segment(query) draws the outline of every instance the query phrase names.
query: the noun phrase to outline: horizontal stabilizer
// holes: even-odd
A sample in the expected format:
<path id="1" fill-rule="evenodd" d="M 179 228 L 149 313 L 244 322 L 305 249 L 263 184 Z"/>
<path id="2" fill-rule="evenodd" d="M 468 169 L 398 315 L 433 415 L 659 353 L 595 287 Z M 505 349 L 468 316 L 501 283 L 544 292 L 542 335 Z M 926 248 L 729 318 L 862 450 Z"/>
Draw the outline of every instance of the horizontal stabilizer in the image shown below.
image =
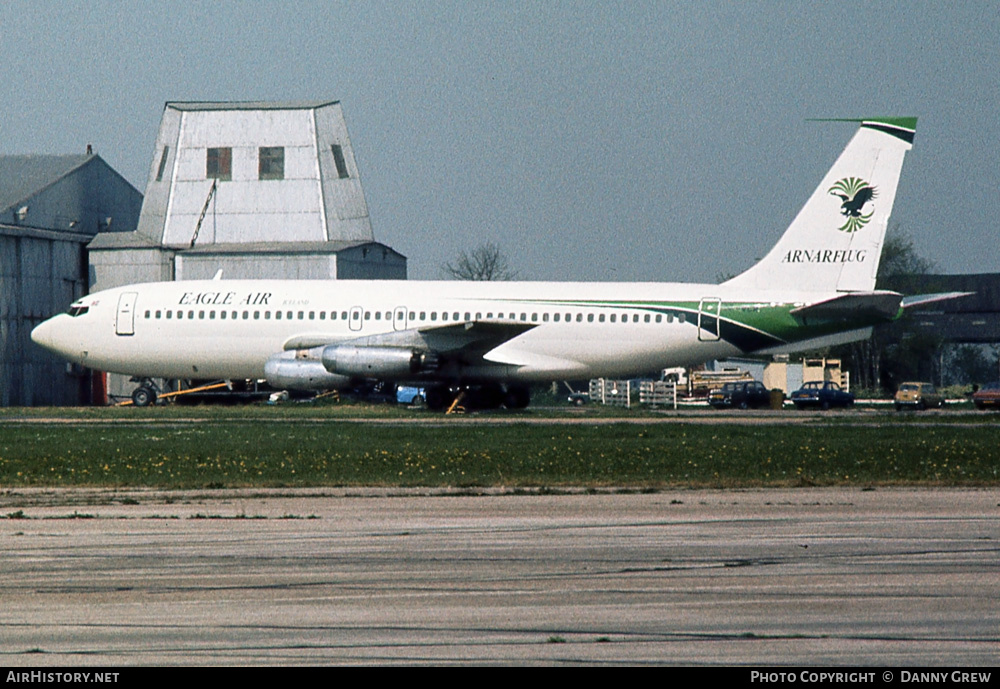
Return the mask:
<path id="1" fill-rule="evenodd" d="M 875 292 L 847 293 L 834 298 L 793 309 L 791 315 L 803 323 L 869 317 L 882 318 L 890 320 L 897 316 L 903 299 L 901 294 L 890 291 L 873 291 Z"/>
<path id="2" fill-rule="evenodd" d="M 816 338 L 808 339 L 755 351 L 754 354 L 788 354 L 831 347 L 869 339 L 873 330 L 871 326 L 847 331 L 843 331 Z"/>
<path id="3" fill-rule="evenodd" d="M 973 295 L 976 292 L 949 292 L 945 293 L 940 293 L 920 295 L 915 295 L 904 297 L 902 301 L 902 308 L 906 309 L 923 306 L 929 304 Z"/>

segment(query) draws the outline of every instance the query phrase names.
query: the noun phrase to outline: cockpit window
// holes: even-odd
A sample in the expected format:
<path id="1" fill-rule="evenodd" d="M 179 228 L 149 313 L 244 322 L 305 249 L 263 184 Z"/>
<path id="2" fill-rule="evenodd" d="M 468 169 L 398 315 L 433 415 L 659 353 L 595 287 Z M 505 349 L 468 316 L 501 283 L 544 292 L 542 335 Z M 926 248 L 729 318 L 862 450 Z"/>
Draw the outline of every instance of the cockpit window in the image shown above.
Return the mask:
<path id="1" fill-rule="evenodd" d="M 83 306 L 75 305 L 70 307 L 67 313 L 72 317 L 76 317 L 85 314 L 89 311 L 89 306 Z"/>

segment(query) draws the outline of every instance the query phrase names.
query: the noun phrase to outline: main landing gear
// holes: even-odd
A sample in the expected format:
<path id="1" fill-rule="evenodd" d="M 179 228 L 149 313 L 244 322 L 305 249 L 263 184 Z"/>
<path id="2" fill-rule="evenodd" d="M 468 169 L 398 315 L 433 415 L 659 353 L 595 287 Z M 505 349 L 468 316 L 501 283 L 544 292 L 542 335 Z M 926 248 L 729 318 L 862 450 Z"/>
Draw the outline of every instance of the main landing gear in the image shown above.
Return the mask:
<path id="1" fill-rule="evenodd" d="M 137 407 L 144 407 L 154 405 L 157 400 L 159 390 L 153 381 L 149 379 L 132 379 L 136 382 L 141 382 L 140 386 L 133 391 L 131 397 L 133 405 Z"/>
<path id="2" fill-rule="evenodd" d="M 508 409 L 523 409 L 530 404 L 530 390 L 528 386 L 512 384 L 504 386 L 498 383 L 485 383 L 487 384 L 452 387 L 441 385 L 431 386 L 426 389 L 426 405 L 429 410 L 444 410 L 453 407 L 456 402 L 464 408 L 482 410 L 504 407 Z"/>

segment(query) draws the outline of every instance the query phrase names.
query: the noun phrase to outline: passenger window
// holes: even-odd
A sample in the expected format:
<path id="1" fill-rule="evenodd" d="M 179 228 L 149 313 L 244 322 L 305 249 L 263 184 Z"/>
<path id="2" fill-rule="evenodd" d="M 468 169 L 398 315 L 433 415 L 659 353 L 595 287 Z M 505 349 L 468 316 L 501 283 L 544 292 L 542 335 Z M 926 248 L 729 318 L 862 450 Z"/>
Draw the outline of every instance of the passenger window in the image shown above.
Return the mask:
<path id="1" fill-rule="evenodd" d="M 253 313 L 253 318 L 256 320 L 260 318 L 260 312 L 255 310 Z"/>
<path id="2" fill-rule="evenodd" d="M 192 310 L 191 309 L 188 313 L 188 319 L 194 319 L 194 311 Z"/>
<path id="3" fill-rule="evenodd" d="M 446 312 L 442 312 L 442 319 L 443 321 L 447 321 L 448 319 L 448 313 Z"/>
<path id="4" fill-rule="evenodd" d="M 592 323 L 594 320 L 594 315 L 593 313 L 589 313 L 588 315 L 587 313 L 587 322 L 588 322 Z"/>
<path id="5" fill-rule="evenodd" d="M 555 322 L 559 322 L 560 320 L 560 315 L 559 313 L 555 313 L 553 316 L 553 321 Z"/>
<path id="6" fill-rule="evenodd" d="M 467 312 L 465 314 L 465 320 L 467 321 L 472 320 L 471 318 L 471 314 Z"/>
<path id="7" fill-rule="evenodd" d="M 216 315 L 216 313 L 214 310 L 209 312 L 209 319 L 215 319 Z"/>
<path id="8" fill-rule="evenodd" d="M 278 311 L 276 311 L 275 314 L 275 318 L 276 320 L 280 320 L 282 317 L 282 312 Z"/>
<path id="9" fill-rule="evenodd" d="M 644 321 L 645 323 L 649 323 L 651 319 L 650 314 L 645 314 L 644 317 Z M 657 322 L 659 322 L 659 316 L 657 316 Z"/>
<path id="10" fill-rule="evenodd" d="M 159 310 L 157 310 L 155 314 L 155 318 L 158 319 L 162 318 L 161 317 L 161 313 L 163 313 Z"/>
<path id="11" fill-rule="evenodd" d="M 610 322 L 614 323 L 615 321 L 616 323 L 616 314 L 611 314 L 610 317 Z"/>
<path id="12" fill-rule="evenodd" d="M 375 312 L 375 320 L 381 320 L 381 312 Z"/>
<path id="13" fill-rule="evenodd" d="M 598 320 L 602 323 L 605 322 L 605 314 L 601 313 L 603 314 L 599 314 Z"/>
<path id="14" fill-rule="evenodd" d="M 298 319 L 300 320 L 304 319 L 304 312 L 300 311 L 299 313 L 298 311 Z M 312 312 L 310 312 L 310 319 L 312 319 Z"/>

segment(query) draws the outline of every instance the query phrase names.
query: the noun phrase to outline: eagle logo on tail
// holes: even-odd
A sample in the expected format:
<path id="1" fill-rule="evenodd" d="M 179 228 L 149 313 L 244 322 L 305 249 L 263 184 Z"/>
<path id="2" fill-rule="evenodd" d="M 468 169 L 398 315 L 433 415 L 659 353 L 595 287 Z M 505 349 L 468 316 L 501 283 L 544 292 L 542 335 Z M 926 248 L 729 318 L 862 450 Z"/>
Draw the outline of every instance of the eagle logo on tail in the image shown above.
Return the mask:
<path id="1" fill-rule="evenodd" d="M 828 194 L 839 197 L 842 201 L 840 213 L 848 219 L 838 230 L 853 233 L 864 227 L 871 219 L 874 214 L 874 208 L 866 215 L 862 213 L 865 204 L 877 197 L 877 189 L 860 178 L 852 177 L 840 180 L 828 190 Z"/>

